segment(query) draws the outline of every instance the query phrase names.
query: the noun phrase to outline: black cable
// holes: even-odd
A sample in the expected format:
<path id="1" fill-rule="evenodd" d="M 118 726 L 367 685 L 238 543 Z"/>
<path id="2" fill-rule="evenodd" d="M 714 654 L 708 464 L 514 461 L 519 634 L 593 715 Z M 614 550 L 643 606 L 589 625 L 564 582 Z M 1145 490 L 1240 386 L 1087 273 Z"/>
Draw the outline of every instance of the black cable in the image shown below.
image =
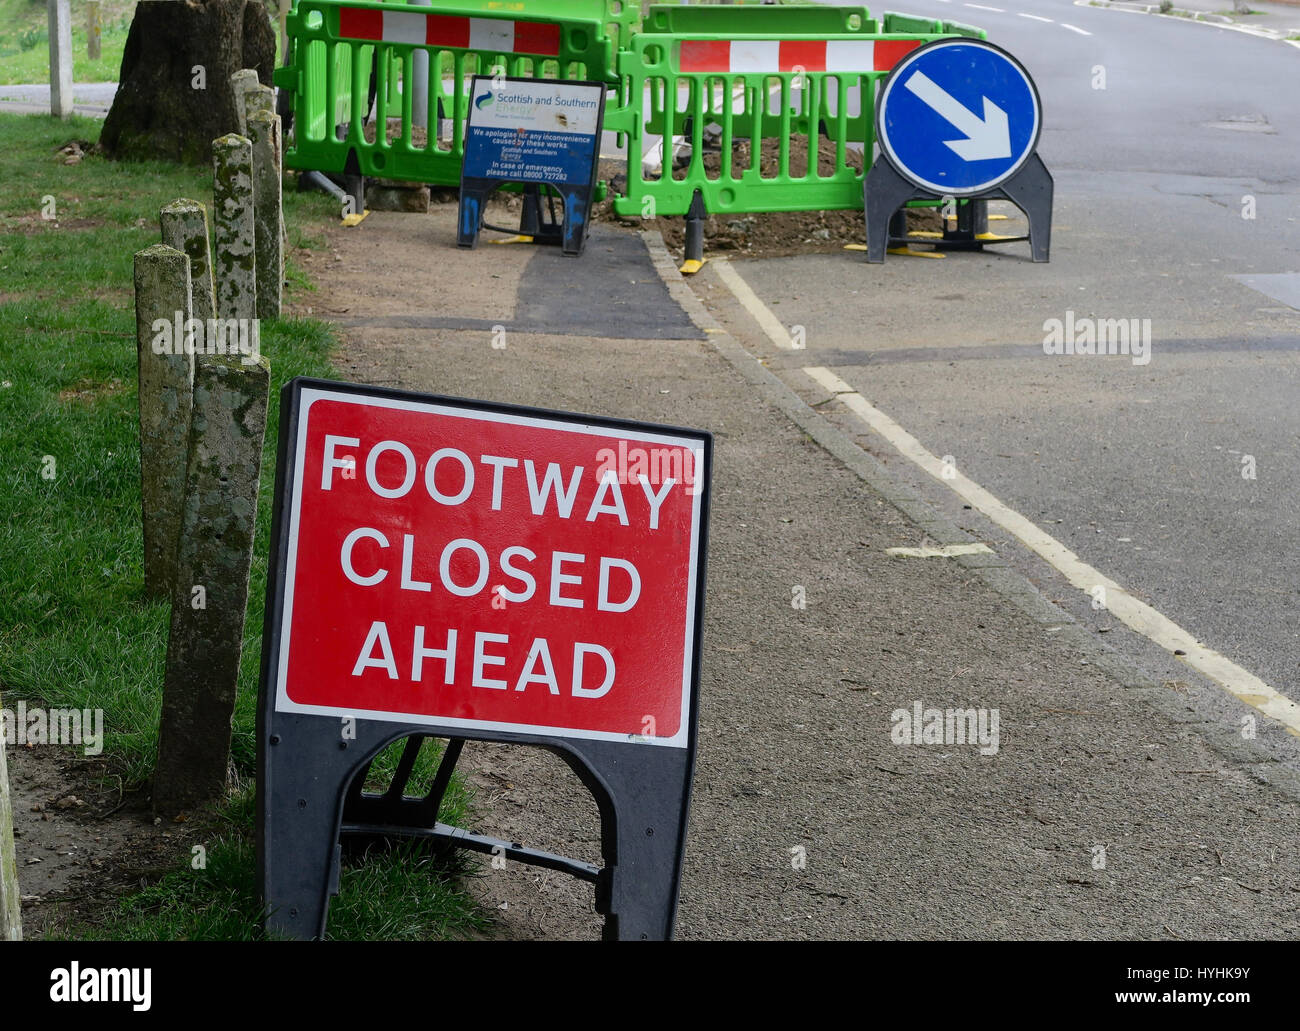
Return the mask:
<path id="1" fill-rule="evenodd" d="M 555 197 L 558 196 L 558 191 L 553 186 L 547 191 L 548 184 L 542 183 L 538 184 L 546 193 L 551 226 L 558 225 L 556 220 L 554 204 Z M 524 235 L 519 228 L 507 229 L 483 221 L 482 228 L 510 235 Z"/>

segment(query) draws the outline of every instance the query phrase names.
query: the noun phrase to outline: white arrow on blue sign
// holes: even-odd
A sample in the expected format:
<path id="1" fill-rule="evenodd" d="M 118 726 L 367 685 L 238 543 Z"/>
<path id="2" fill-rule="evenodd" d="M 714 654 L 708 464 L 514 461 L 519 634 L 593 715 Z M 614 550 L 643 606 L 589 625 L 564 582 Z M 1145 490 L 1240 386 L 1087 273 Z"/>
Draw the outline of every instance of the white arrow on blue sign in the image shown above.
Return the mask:
<path id="1" fill-rule="evenodd" d="M 895 67 L 880 92 L 877 123 L 879 143 L 899 173 L 919 187 L 940 195 L 966 196 L 990 190 L 1011 177 L 1035 150 L 1041 126 L 1041 103 L 1030 75 L 1014 58 L 993 44 L 971 39 L 937 40 L 909 54 Z"/>

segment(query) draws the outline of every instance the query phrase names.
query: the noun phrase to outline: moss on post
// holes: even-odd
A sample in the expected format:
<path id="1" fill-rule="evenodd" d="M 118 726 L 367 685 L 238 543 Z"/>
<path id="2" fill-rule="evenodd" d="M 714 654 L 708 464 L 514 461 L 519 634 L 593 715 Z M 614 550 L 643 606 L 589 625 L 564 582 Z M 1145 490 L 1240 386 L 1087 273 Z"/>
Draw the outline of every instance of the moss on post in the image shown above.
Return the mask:
<path id="1" fill-rule="evenodd" d="M 255 237 L 256 310 L 258 319 L 281 317 L 283 270 L 281 142 L 281 119 L 270 110 L 255 110 L 250 113 L 248 123 L 253 152 L 253 170 Z"/>
<path id="2" fill-rule="evenodd" d="M 250 362 L 238 356 L 201 356 L 196 371 L 185 490 L 166 664 L 158 758 L 153 787 L 154 813 L 167 817 L 220 798 L 226 788 L 232 717 L 235 702 L 249 583 L 269 386 L 269 366 L 263 357 Z"/>
<path id="3" fill-rule="evenodd" d="M 234 100 L 234 105 L 237 117 L 234 132 L 240 135 L 247 135 L 247 117 L 246 96 L 249 91 L 256 88 L 259 84 L 257 72 L 252 69 L 244 68 L 236 71 L 230 76 L 231 88 Z"/>
<path id="4" fill-rule="evenodd" d="M 160 243 L 135 254 L 134 269 L 138 363 L 138 398 L 140 431 L 142 520 L 144 547 L 144 584 L 146 593 L 155 597 L 169 597 L 174 576 L 176 545 L 183 494 L 186 445 L 190 422 L 194 358 L 184 345 L 184 324 L 191 316 L 189 259 L 183 252 Z"/>
<path id="5" fill-rule="evenodd" d="M 185 253 L 190 260 L 191 305 L 193 318 L 205 321 L 216 317 L 209 240 L 209 228 L 206 208 L 201 202 L 187 199 L 178 199 L 160 209 L 160 225 L 163 244 Z"/>
<path id="6" fill-rule="evenodd" d="M 229 134 L 214 141 L 214 212 L 215 234 L 214 277 L 217 317 L 224 319 L 252 319 L 256 317 L 255 229 L 253 190 L 252 144 L 245 136 Z"/>

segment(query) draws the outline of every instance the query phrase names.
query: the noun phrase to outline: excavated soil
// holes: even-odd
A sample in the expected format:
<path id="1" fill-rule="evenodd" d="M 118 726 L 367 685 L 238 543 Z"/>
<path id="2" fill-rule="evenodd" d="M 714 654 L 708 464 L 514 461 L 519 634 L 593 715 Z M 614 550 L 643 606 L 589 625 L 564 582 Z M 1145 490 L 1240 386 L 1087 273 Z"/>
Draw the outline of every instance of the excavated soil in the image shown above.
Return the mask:
<path id="1" fill-rule="evenodd" d="M 748 257 L 773 257 L 814 252 L 840 252 L 846 244 L 865 244 L 864 216 L 861 210 L 841 210 L 709 215 L 705 223 L 705 248 L 706 252 L 729 252 Z M 625 226 L 660 231 L 670 251 L 680 256 L 685 249 L 685 219 L 681 216 L 645 219 L 621 217 L 614 213 L 612 195 L 596 206 L 595 219 Z M 778 176 L 780 156 L 777 139 L 764 139 L 759 156 L 760 174 L 765 178 Z M 806 137 L 795 137 L 790 149 L 789 176 L 800 177 L 807 173 L 809 152 Z M 730 172 L 733 176 L 752 167 L 752 148 L 749 140 L 740 140 L 733 147 Z M 819 137 L 818 174 L 831 176 L 837 167 L 835 143 Z M 909 213 L 909 230 L 942 228 L 938 214 L 927 209 Z M 720 150 L 706 150 L 702 160 L 708 177 L 720 176 L 724 158 Z M 602 167 L 602 174 L 617 189 L 623 188 L 623 169 L 614 163 Z M 845 163 L 860 173 L 863 169 L 862 154 L 848 150 Z"/>
<path id="2" fill-rule="evenodd" d="M 814 252 L 838 252 L 847 244 L 865 244 L 865 230 L 861 209 L 709 215 L 705 224 L 705 252 L 729 252 L 737 256 L 763 258 Z M 660 231 L 670 251 L 680 256 L 684 251 L 685 219 L 680 216 L 644 219 L 619 216 L 613 210 L 613 195 L 624 189 L 625 171 L 622 161 L 601 161 L 598 175 L 611 186 L 604 200 L 597 203 L 592 217 L 597 221 L 638 229 Z M 517 227 L 521 203 L 518 193 L 499 191 L 490 199 L 485 222 L 511 230 Z M 780 156 L 778 140 L 766 137 L 759 153 L 760 173 L 765 178 L 778 176 Z M 789 176 L 800 177 L 807 173 L 809 150 L 807 137 L 795 136 L 790 149 Z M 817 165 L 820 176 L 832 176 L 837 166 L 836 144 L 819 136 Z M 736 175 L 752 167 L 753 155 L 750 140 L 738 140 L 733 147 L 729 174 Z M 942 229 L 939 213 L 928 208 L 909 211 L 909 231 Z M 706 149 L 702 160 L 708 177 L 722 175 L 723 155 L 719 149 Z M 458 190 L 431 188 L 431 203 L 456 203 Z M 846 152 L 846 163 L 858 172 L 863 172 L 862 154 L 851 150 Z M 400 120 L 392 119 L 387 130 L 391 140 L 400 135 Z M 413 144 L 423 146 L 425 130 L 413 128 Z M 373 122 L 365 126 L 366 139 L 373 143 L 376 128 Z M 686 160 L 679 156 L 676 174 L 681 176 Z"/>

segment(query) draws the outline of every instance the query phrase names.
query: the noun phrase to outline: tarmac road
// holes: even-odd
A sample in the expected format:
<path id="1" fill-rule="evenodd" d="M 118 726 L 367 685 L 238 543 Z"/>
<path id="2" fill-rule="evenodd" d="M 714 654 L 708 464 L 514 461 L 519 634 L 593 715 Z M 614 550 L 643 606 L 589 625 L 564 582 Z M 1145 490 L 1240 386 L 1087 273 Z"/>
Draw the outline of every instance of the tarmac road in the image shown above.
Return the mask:
<path id="1" fill-rule="evenodd" d="M 1194 23 L 1044 0 L 976 4 L 920 0 L 916 12 L 973 21 L 1023 61 L 1037 80 L 1046 115 L 1040 151 L 1057 181 L 1052 263 L 1033 266 L 1022 243 L 933 261 L 893 256 L 873 267 L 851 254 L 739 262 L 732 266 L 784 327 L 804 326 L 807 350 L 792 352 L 772 341 L 708 266 L 693 282 L 731 329 L 812 404 L 833 396 L 801 370 L 823 366 L 937 456 L 1064 544 L 1082 560 L 1283 696 L 1300 700 L 1300 563 L 1294 548 L 1300 462 L 1300 312 L 1300 114 L 1286 87 L 1300 71 L 1300 52 L 1283 42 Z M 986 520 L 835 401 L 825 406 L 895 473 L 1016 564 L 1087 625 L 1163 679 L 1202 682 L 1184 661 L 1127 628 L 1004 529 Z M 1125 356 L 1064 357 L 1043 353 L 1047 320 L 1150 319 L 1151 361 L 1138 365 Z"/>

